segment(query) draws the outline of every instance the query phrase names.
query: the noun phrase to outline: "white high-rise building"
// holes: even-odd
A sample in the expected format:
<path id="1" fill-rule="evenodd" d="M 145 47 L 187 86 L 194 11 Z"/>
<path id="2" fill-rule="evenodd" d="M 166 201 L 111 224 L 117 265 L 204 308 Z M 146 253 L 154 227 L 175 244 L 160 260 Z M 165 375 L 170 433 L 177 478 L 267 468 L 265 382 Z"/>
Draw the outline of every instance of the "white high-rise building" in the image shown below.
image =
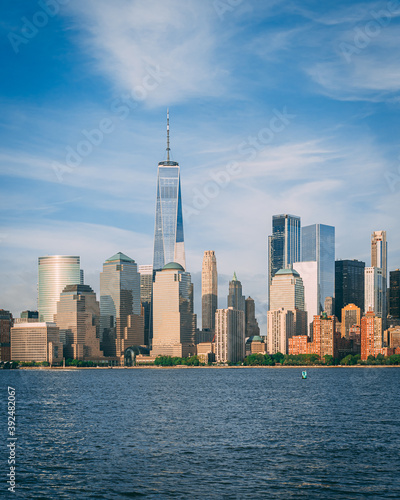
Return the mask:
<path id="1" fill-rule="evenodd" d="M 374 231 L 371 235 L 371 267 L 381 268 L 382 272 L 382 290 L 383 288 L 382 297 L 382 315 L 381 313 L 383 328 L 384 330 L 386 327 L 386 321 L 388 312 L 387 307 L 387 286 L 388 282 L 387 267 L 387 244 L 386 231 Z"/>
<path id="2" fill-rule="evenodd" d="M 40 322 L 54 322 L 54 315 L 57 311 L 57 303 L 60 299 L 60 295 L 66 285 L 83 284 L 83 272 L 80 268 L 80 256 L 56 255 L 39 257 L 38 262 L 38 309 Z"/>
<path id="3" fill-rule="evenodd" d="M 382 318 L 383 314 L 383 304 L 384 306 L 383 297 L 385 292 L 384 285 L 385 282 L 383 277 L 383 273 L 381 268 L 373 267 L 365 268 L 365 299 L 364 301 L 365 313 L 372 311 L 374 312 L 376 316 Z"/>
<path id="4" fill-rule="evenodd" d="M 302 279 L 304 287 L 304 308 L 307 314 L 309 325 L 308 331 L 311 332 L 312 328 L 313 317 L 320 314 L 318 286 L 318 261 L 308 261 L 306 262 L 295 262 L 293 265 L 293 269 L 297 271 Z"/>
<path id="5" fill-rule="evenodd" d="M 242 361 L 245 356 L 245 311 L 234 309 L 233 307 L 229 307 L 226 309 L 217 309 L 215 317 L 215 347 L 216 361 L 224 363 L 230 362 L 235 363 Z"/>
<path id="6" fill-rule="evenodd" d="M 268 333 L 267 348 L 268 354 L 274 354 L 279 352 L 283 354 L 288 354 L 288 340 L 295 334 L 295 315 L 293 311 L 284 309 L 280 309 L 272 311 L 268 311 L 267 317 L 268 325 Z"/>

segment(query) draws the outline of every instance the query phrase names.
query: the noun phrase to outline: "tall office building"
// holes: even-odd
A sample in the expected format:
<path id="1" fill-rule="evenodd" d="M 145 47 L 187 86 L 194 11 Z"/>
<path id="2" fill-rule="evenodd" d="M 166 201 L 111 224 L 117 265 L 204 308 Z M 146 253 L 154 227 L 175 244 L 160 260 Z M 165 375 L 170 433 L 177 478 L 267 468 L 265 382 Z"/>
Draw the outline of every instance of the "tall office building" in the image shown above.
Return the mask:
<path id="1" fill-rule="evenodd" d="M 143 309 L 144 321 L 144 345 L 150 345 L 151 339 L 151 308 L 152 298 L 153 276 L 153 265 L 139 265 L 138 268 L 140 275 L 140 299 L 141 305 Z"/>
<path id="2" fill-rule="evenodd" d="M 245 336 L 246 338 L 260 335 L 260 329 L 255 314 L 255 303 L 253 298 L 249 297 L 245 300 Z"/>
<path id="3" fill-rule="evenodd" d="M 298 272 L 293 269 L 281 269 L 274 276 L 270 289 L 270 309 L 267 314 L 267 342 L 269 355 L 278 352 L 284 354 L 288 354 L 288 340 L 295 335 L 304 335 L 307 331 L 307 312 L 305 311 L 304 296 L 304 288 L 303 281 Z M 286 313 L 290 310 L 290 314 Z"/>
<path id="4" fill-rule="evenodd" d="M 80 268 L 80 256 L 53 255 L 53 256 L 38 257 L 38 303 L 39 321 L 44 322 L 53 322 L 57 307 L 57 303 L 65 286 L 75 284 L 83 284 L 83 273 Z"/>
<path id="5" fill-rule="evenodd" d="M 325 312 L 320 315 L 315 316 L 313 320 L 313 341 L 310 347 L 312 352 L 319 355 L 322 360 L 327 355 L 337 359 L 338 351 L 338 333 L 336 329 L 336 316 L 328 316 Z"/>
<path id="6" fill-rule="evenodd" d="M 289 340 L 295 333 L 295 311 L 287 310 L 283 308 L 281 309 L 268 311 L 267 316 L 268 325 L 267 350 L 270 355 L 280 352 L 282 354 L 288 354 L 288 344 Z"/>
<path id="7" fill-rule="evenodd" d="M 388 311 L 387 288 L 388 284 L 387 263 L 387 246 L 386 231 L 374 231 L 371 235 L 371 267 L 381 268 L 382 272 L 382 286 L 383 290 L 382 295 L 382 310 L 383 328 L 386 329 L 386 322 Z"/>
<path id="8" fill-rule="evenodd" d="M 215 326 L 215 356 L 217 362 L 226 363 L 236 363 L 242 361 L 245 355 L 245 314 L 243 310 L 234 309 L 233 307 L 229 307 L 226 309 L 219 309 L 216 311 Z"/>
<path id="9" fill-rule="evenodd" d="M 61 294 L 59 302 L 57 304 L 57 312 L 54 317 L 56 325 L 60 330 L 60 338 L 63 342 L 64 346 L 64 354 L 66 358 L 82 360 L 87 359 L 98 359 L 103 358 L 103 354 L 100 350 L 100 307 L 95 294 L 89 285 L 67 285 Z"/>
<path id="10" fill-rule="evenodd" d="M 335 316 L 340 319 L 341 315 L 341 310 L 347 305 L 351 303 L 356 305 L 364 312 L 364 293 L 365 280 L 364 275 L 365 263 L 354 259 L 355 260 L 337 260 L 335 263 Z"/>
<path id="11" fill-rule="evenodd" d="M 315 261 L 309 261 L 307 262 L 297 262 L 293 264 L 293 269 L 298 272 L 302 280 L 304 288 L 304 309 L 307 313 L 308 325 L 305 332 L 312 333 L 313 317 L 319 314 L 318 271 L 318 263 Z"/>
<path id="12" fill-rule="evenodd" d="M 365 313 L 373 311 L 377 317 L 383 318 L 383 311 L 384 301 L 383 297 L 386 290 L 385 288 L 382 270 L 381 268 L 373 267 L 366 267 L 364 273 L 365 271 L 365 296 L 364 300 L 365 308 Z"/>
<path id="13" fill-rule="evenodd" d="M 137 265 L 134 260 L 120 252 L 105 261 L 103 265 L 103 270 L 100 276 L 100 293 L 101 331 L 102 348 L 105 356 L 114 356 L 123 357 L 122 344 L 121 342 L 124 337 L 125 328 L 128 326 L 128 316 L 133 314 L 136 315 L 141 315 L 140 294 L 140 275 L 137 270 Z"/>
<path id="14" fill-rule="evenodd" d="M 313 224 L 302 228 L 302 247 L 301 251 L 302 255 L 301 262 L 317 262 L 318 296 L 317 302 L 318 310 L 317 315 L 324 311 L 325 299 L 328 297 L 334 297 L 335 291 L 335 227 L 323 224 Z M 296 263 L 293 267 L 296 269 Z"/>
<path id="15" fill-rule="evenodd" d="M 389 313 L 393 318 L 400 319 L 400 269 L 390 272 L 390 304 Z"/>
<path id="16" fill-rule="evenodd" d="M 272 219 L 272 234 L 268 239 L 269 282 L 270 285 L 274 276 L 280 269 L 284 269 L 295 262 L 300 261 L 301 257 L 301 222 L 300 217 L 286 214 L 274 215 Z"/>
<path id="17" fill-rule="evenodd" d="M 153 288 L 153 335 L 151 355 L 167 355 L 181 357 L 185 357 L 196 354 L 195 340 L 196 322 L 196 316 L 193 312 L 193 286 L 190 276 L 179 263 L 172 262 L 165 265 L 162 270 L 156 272 Z"/>
<path id="18" fill-rule="evenodd" d="M 341 337 L 348 339 L 350 338 L 350 329 L 354 326 L 360 326 L 361 322 L 361 309 L 354 304 L 348 304 L 342 309 L 341 314 Z"/>
<path id="19" fill-rule="evenodd" d="M 0 309 L 0 361 L 11 361 L 11 329 L 13 325 L 13 317 L 11 313 L 3 309 Z"/>
<path id="20" fill-rule="evenodd" d="M 277 310 L 283 308 L 287 310 L 294 310 L 296 309 L 304 311 L 304 288 L 303 281 L 298 272 L 293 269 L 280 269 L 275 275 L 272 281 L 270 297 L 270 310 Z"/>
<path id="21" fill-rule="evenodd" d="M 229 294 L 227 300 L 228 308 L 231 307 L 234 309 L 242 311 L 245 313 L 245 298 L 242 294 L 242 287 L 241 282 L 237 278 L 235 271 L 233 277 L 229 284 Z"/>
<path id="22" fill-rule="evenodd" d="M 218 301 L 218 279 L 216 258 L 214 251 L 205 251 L 204 254 L 202 266 L 202 326 L 203 330 L 207 329 L 211 330 L 215 330 L 215 313 L 217 309 Z"/>
<path id="23" fill-rule="evenodd" d="M 154 249 L 153 266 L 153 271 L 159 271 L 167 264 L 171 262 L 176 262 L 186 269 L 183 225 L 183 217 L 181 195 L 180 168 L 178 163 L 170 160 L 169 123 L 169 112 L 167 115 L 167 161 L 163 161 L 158 164 L 156 212 L 155 217 Z"/>

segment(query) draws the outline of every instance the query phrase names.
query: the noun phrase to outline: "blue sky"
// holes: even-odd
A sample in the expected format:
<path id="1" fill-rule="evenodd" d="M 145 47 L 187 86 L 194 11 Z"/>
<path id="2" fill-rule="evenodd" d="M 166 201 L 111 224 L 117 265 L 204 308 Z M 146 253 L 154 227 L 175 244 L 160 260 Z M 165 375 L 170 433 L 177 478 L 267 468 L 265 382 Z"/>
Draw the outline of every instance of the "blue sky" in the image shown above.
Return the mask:
<path id="1" fill-rule="evenodd" d="M 150 0 L 146 2 L 131 0 L 78 0 L 4 1 L 1 8 L 0 151 L 0 251 L 0 308 L 10 309 L 17 317 L 23 309 L 36 309 L 37 257 L 49 254 L 80 254 L 88 283 L 98 292 L 100 270 L 105 259 L 121 250 L 141 264 L 152 263 L 157 162 L 165 160 L 165 115 L 170 107 L 172 157 L 181 164 L 187 268 L 193 276 L 198 314 L 201 263 L 204 250 L 216 250 L 220 282 L 220 306 L 226 306 L 227 284 L 235 269 L 245 294 L 255 298 L 259 323 L 266 324 L 267 241 L 273 213 L 291 213 L 301 216 L 303 225 L 322 223 L 336 226 L 336 258 L 358 258 L 370 265 L 370 235 L 373 230 L 386 230 L 389 244 L 389 270 L 400 267 L 400 139 L 399 135 L 400 81 L 399 39 L 400 2 L 211 0 Z M 85 146 L 89 134 L 93 143 Z"/>

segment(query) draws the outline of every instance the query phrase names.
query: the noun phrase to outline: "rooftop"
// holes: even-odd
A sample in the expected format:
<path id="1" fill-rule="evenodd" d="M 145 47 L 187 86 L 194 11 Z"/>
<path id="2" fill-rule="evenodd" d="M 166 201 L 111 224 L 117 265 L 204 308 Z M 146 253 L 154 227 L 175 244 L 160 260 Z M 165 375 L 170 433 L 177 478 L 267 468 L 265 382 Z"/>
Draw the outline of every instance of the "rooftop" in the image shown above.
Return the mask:
<path id="1" fill-rule="evenodd" d="M 185 269 L 179 263 L 173 262 L 171 262 L 167 264 L 163 267 L 163 270 L 172 270 L 185 271 Z"/>

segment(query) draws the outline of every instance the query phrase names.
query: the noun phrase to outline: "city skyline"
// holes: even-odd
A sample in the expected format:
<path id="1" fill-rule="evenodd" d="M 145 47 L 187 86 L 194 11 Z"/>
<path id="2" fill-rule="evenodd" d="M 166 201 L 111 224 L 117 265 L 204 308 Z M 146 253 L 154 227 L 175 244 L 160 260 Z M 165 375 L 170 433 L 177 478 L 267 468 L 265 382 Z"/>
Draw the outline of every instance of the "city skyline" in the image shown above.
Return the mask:
<path id="1" fill-rule="evenodd" d="M 301 216 L 303 226 L 318 223 L 336 227 L 336 259 L 358 259 L 370 266 L 370 233 L 384 229 L 388 235 L 388 273 L 400 266 L 400 238 L 396 216 L 399 210 L 397 115 L 397 68 L 391 45 L 399 19 L 394 13 L 362 49 L 354 45 L 354 38 L 379 11 L 374 2 L 354 2 L 352 11 L 345 1 L 304 9 L 299 4 L 244 2 L 221 15 L 212 5 L 189 2 L 179 9 L 175 1 L 168 8 L 156 1 L 151 14 L 135 5 L 121 17 L 119 2 L 107 7 L 103 1 L 81 4 L 71 1 L 30 39 L 14 47 L 8 34 L 21 34 L 22 16 L 31 21 L 40 8 L 37 3 L 19 2 L 4 13 L 3 57 L 5 76 L 0 84 L 4 113 L 1 123 L 2 146 L 0 155 L 2 215 L 0 241 L 3 258 L 0 264 L 0 306 L 18 316 L 23 309 L 36 309 L 37 257 L 45 255 L 80 255 L 86 281 L 99 294 L 99 276 L 104 259 L 120 250 L 142 265 L 152 264 L 156 167 L 165 151 L 165 111 L 171 107 L 173 158 L 180 158 L 187 266 L 195 287 L 195 312 L 201 312 L 201 263 L 204 250 L 215 249 L 219 262 L 220 308 L 226 307 L 226 291 L 234 269 L 241 278 L 245 294 L 253 296 L 261 329 L 266 331 L 266 249 L 272 214 L 291 213 Z M 186 30 L 194 22 L 202 43 Z M 177 36 L 166 43 L 164 34 L 173 27 Z M 366 69 L 379 67 L 379 82 Z M 80 142 L 87 141 L 91 152 L 77 157 L 86 151 Z"/>

